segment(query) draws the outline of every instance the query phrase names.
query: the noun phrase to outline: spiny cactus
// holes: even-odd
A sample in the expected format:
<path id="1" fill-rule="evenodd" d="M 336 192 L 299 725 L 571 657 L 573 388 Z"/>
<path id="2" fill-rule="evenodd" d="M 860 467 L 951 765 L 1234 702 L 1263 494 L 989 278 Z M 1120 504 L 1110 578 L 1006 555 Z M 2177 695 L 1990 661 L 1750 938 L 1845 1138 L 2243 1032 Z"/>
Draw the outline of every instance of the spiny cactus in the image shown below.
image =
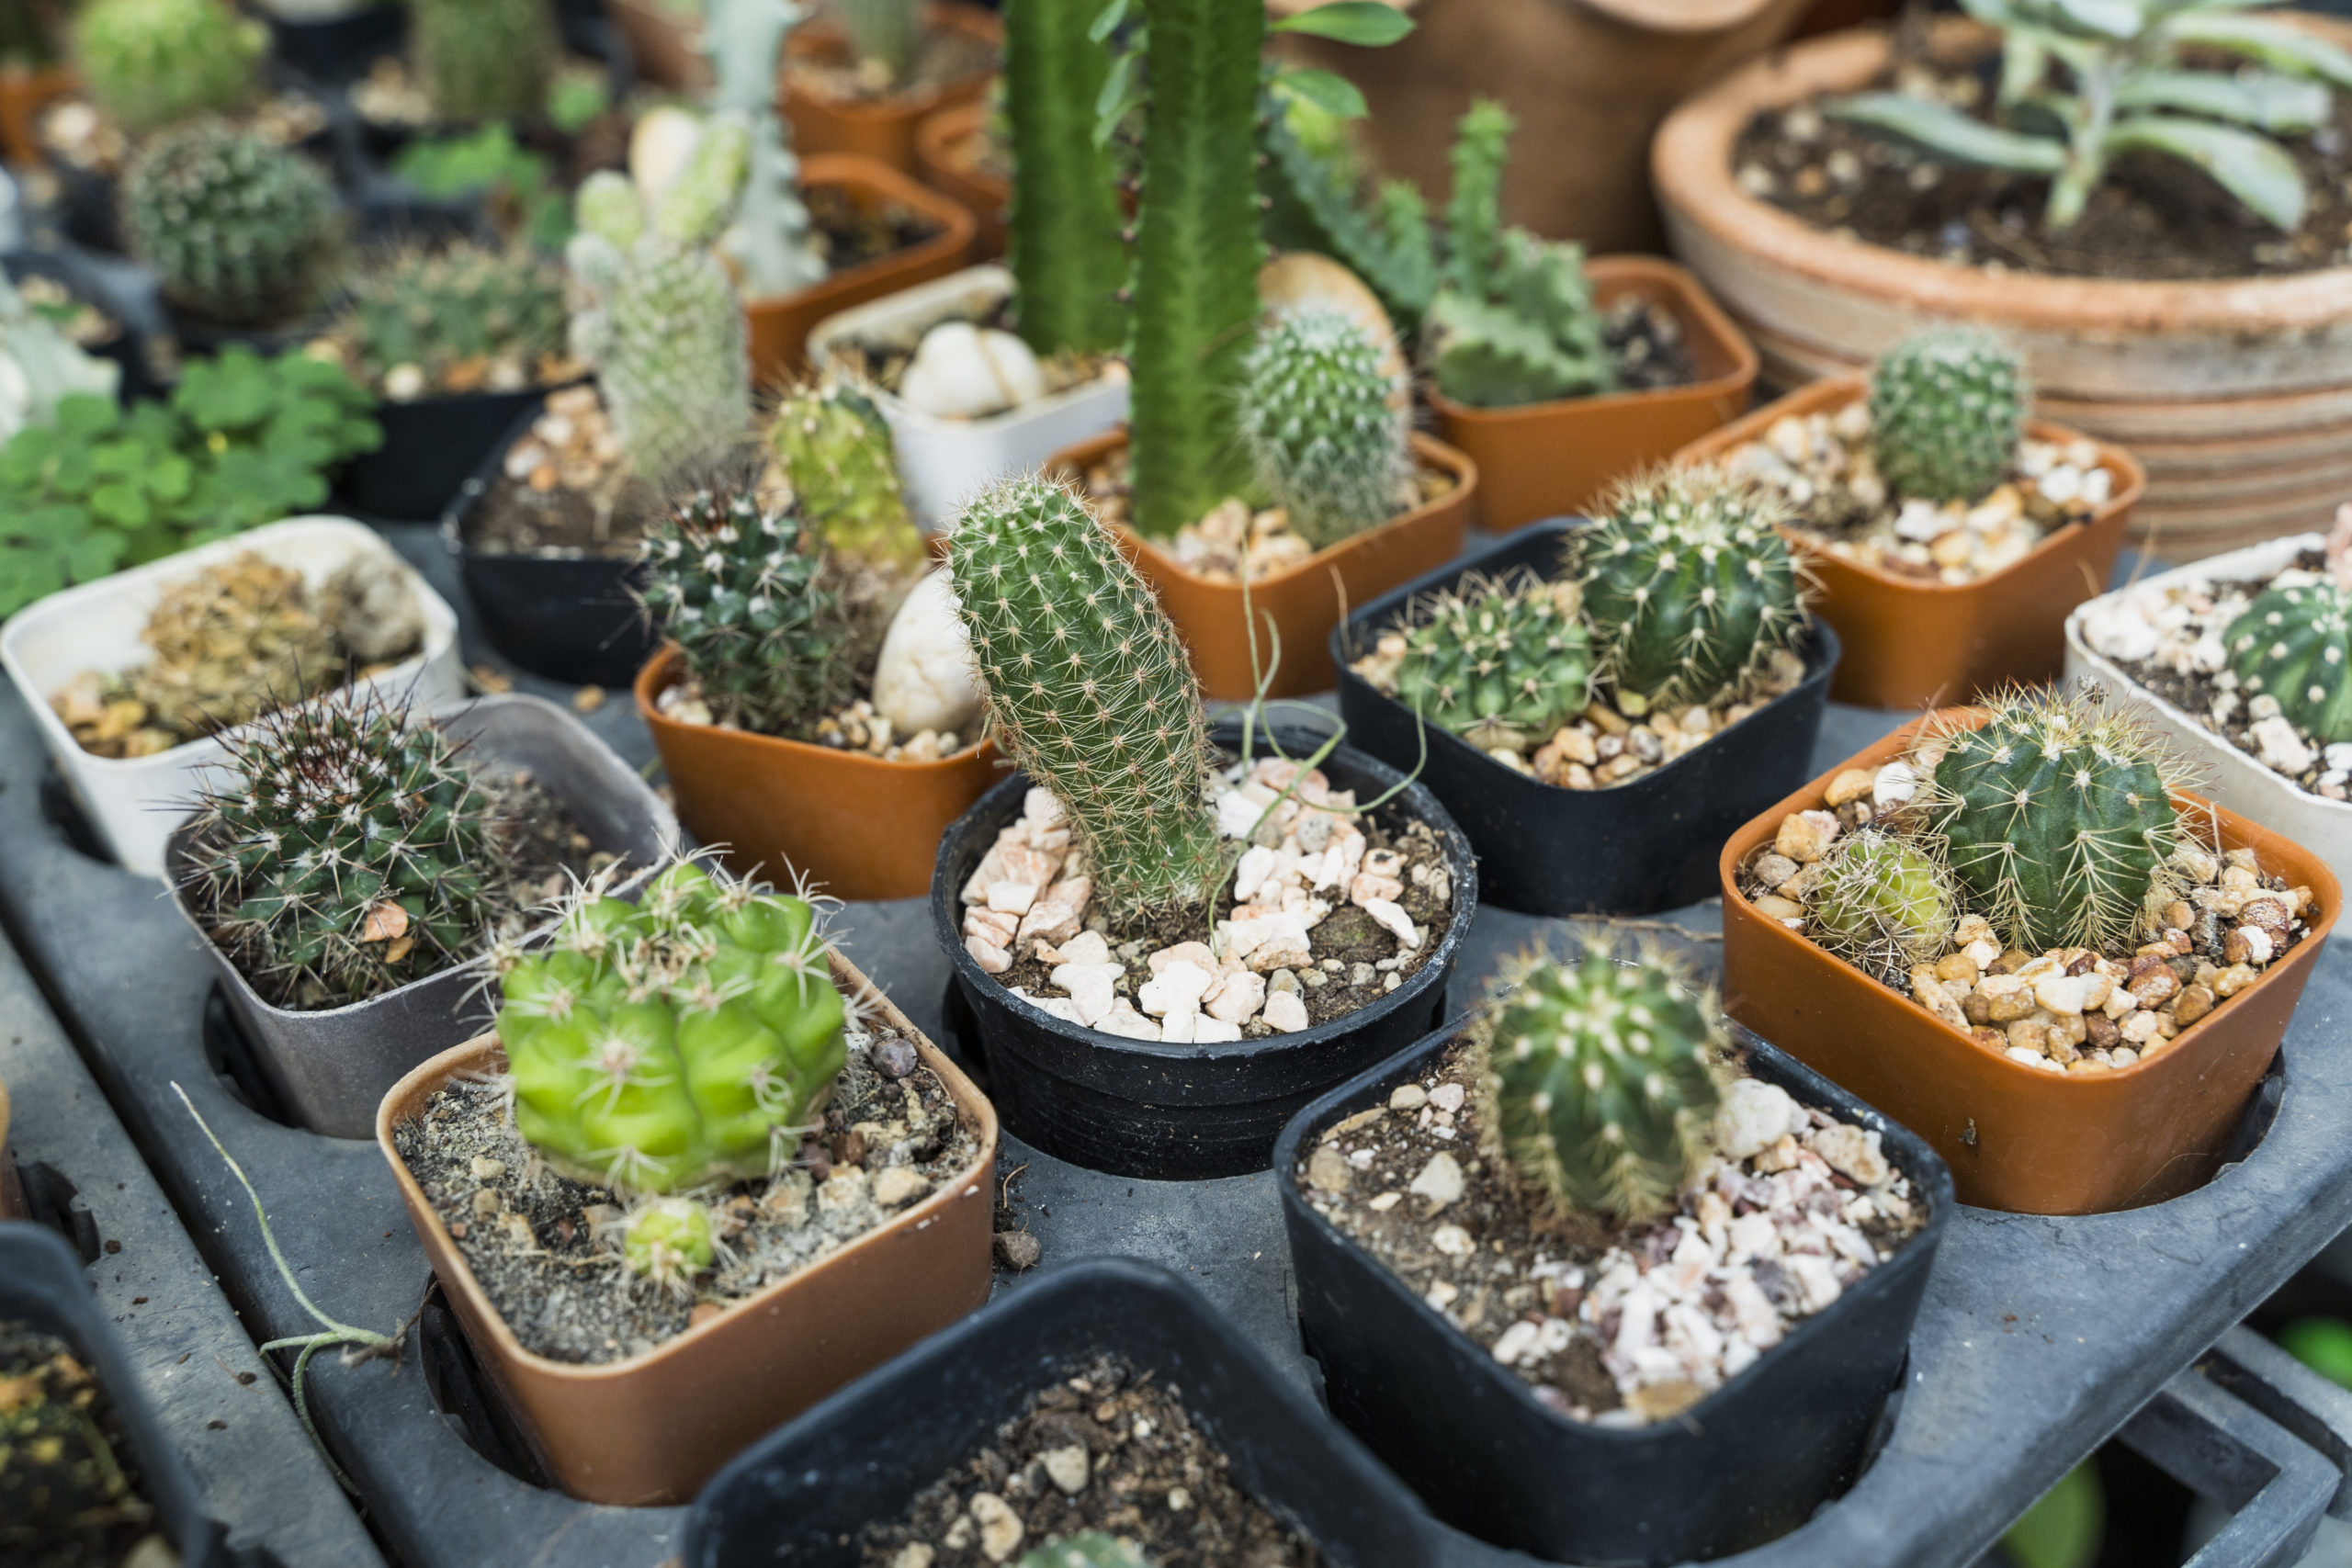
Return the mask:
<path id="1" fill-rule="evenodd" d="M 911 522 L 905 502 L 889 427 L 870 398 L 857 388 L 836 382 L 803 384 L 784 397 L 770 428 L 769 443 L 791 486 L 796 507 L 829 550 L 881 568 L 904 571 L 921 564 L 926 557 L 922 533 Z"/>
<path id="2" fill-rule="evenodd" d="M 2162 740 L 2133 719 L 2105 711 L 2087 698 L 2020 691 L 1996 697 L 1982 727 L 1940 726 L 1931 739 L 1945 747 L 1926 800 L 1954 873 L 2007 944 L 2033 952 L 2075 945 L 2104 952 L 2132 936 L 2151 899 L 2165 892 L 2165 865 L 2180 840 L 2171 793 L 2183 772 Z"/>
<path id="3" fill-rule="evenodd" d="M 241 16 L 224 0 L 93 0 L 82 7 L 74 23 L 74 51 L 83 82 L 96 101 L 125 133 L 135 137 L 198 114 L 234 114 L 256 95 L 268 33 L 260 22 Z"/>
<path id="4" fill-rule="evenodd" d="M 487 941 L 503 908 L 493 862 L 494 810 L 453 741 L 403 709 L 348 688 L 310 706 L 279 711 L 224 740 L 234 776 L 203 790 L 186 883 L 213 937 L 266 997 L 305 1009 L 364 1001 L 469 957 Z"/>
<path id="5" fill-rule="evenodd" d="M 561 272 L 525 247 L 497 252 L 463 243 L 436 251 L 413 248 L 400 251 L 352 279 L 341 333 L 370 381 L 379 382 L 398 367 L 412 366 L 423 372 L 426 388 L 445 388 L 454 371 L 468 367 L 489 376 L 493 390 L 526 385 L 543 358 L 561 352 L 567 321 Z M 508 388 L 494 385 L 503 377 L 512 383 Z"/>
<path id="6" fill-rule="evenodd" d="M 1481 1031 L 1487 1045 L 1494 1133 L 1520 1181 L 1543 1206 L 1555 1213 L 1596 1215 L 1634 1224 L 1672 1212 L 1677 1191 L 1694 1175 L 1706 1151 L 1720 1091 L 1713 1065 L 1724 1037 L 1716 1009 L 1661 953 L 1645 952 L 1637 964 L 1618 963 L 1607 944 L 1596 943 L 1573 962 L 1535 948 L 1506 963 L 1492 984 Z"/>
<path id="7" fill-rule="evenodd" d="M 1996 335 L 1976 328 L 1949 327 L 1917 333 L 1902 341 L 1879 360 L 1871 378 L 1869 399 L 1872 445 L 1878 470 L 1899 496 L 1938 502 L 1978 502 L 2003 480 L 2015 459 L 2030 396 L 2018 353 Z"/>
<path id="8" fill-rule="evenodd" d="M 2231 625 L 2224 637 L 2231 667 L 2247 695 L 2271 694 L 2290 721 L 2324 744 L 2352 740 L 2352 592 L 2329 580 L 2264 591 Z"/>
<path id="9" fill-rule="evenodd" d="M 723 247 L 740 270 L 741 294 L 753 300 L 793 293 L 822 280 L 829 268 L 813 235 L 810 217 L 799 190 L 799 163 L 786 141 L 786 129 L 777 109 L 778 70 L 787 37 L 809 13 L 788 0 L 708 0 L 705 23 L 706 48 L 714 71 L 713 108 L 741 117 L 750 132 L 747 175 L 736 221 L 727 230 Z"/>
<path id="10" fill-rule="evenodd" d="M 1430 604 L 1426 617 L 1405 631 L 1407 649 L 1396 674 L 1396 697 L 1408 706 L 1480 746 L 1521 748 L 1550 734 L 1587 706 L 1591 673 L 1588 634 L 1578 615 L 1576 585 L 1546 581 L 1531 571 L 1497 582 L 1465 581 L 1463 592 L 1442 593 Z"/>
<path id="11" fill-rule="evenodd" d="M 417 76 L 439 119 L 455 121 L 536 115 L 544 109 L 560 48 L 551 0 L 411 0 L 412 57 Z"/>
<path id="12" fill-rule="evenodd" d="M 663 1197 L 651 1199 L 624 1219 L 620 1235 L 621 1255 L 629 1270 L 659 1287 L 689 1295 L 694 1276 L 712 1266 L 717 1252 L 709 1209 L 684 1198 Z"/>
<path id="13" fill-rule="evenodd" d="M 1113 920 L 1204 901 L 1225 870 L 1224 852 L 1203 788 L 1211 763 L 1202 698 L 1173 624 L 1110 536 L 1072 492 L 1035 479 L 1001 482 L 967 504 L 951 535 L 950 569 L 995 736 L 1029 776 L 1059 800 L 1090 859 L 1096 897 Z"/>
<path id="14" fill-rule="evenodd" d="M 909 80 L 922 39 L 924 0 L 829 0 L 829 8 L 844 25 L 858 60 L 880 66 L 888 82 L 894 86 Z"/>
<path id="15" fill-rule="evenodd" d="M 1013 1568 L 1152 1568 L 1148 1561 L 1129 1542 L 1097 1531 L 1070 1537 L 1035 1548 L 1023 1557 Z"/>
<path id="16" fill-rule="evenodd" d="M 1657 705 L 1713 702 L 1740 686 L 1761 668 L 1773 649 L 1788 645 L 1805 625 L 1802 583 L 1793 559 L 1778 528 L 1786 509 L 1775 496 L 1708 468 L 1660 471 L 1621 485 L 1602 518 L 1576 536 L 1584 577 L 1584 606 L 1602 672 L 1623 698 Z"/>
<path id="17" fill-rule="evenodd" d="M 214 121 L 199 121 L 159 134 L 141 149 L 123 176 L 122 223 L 130 252 L 157 269 L 165 293 L 178 304 L 220 321 L 244 325 L 266 324 L 299 315 L 314 304 L 337 240 L 337 202 L 328 175 L 309 160 L 254 132 Z"/>
<path id="18" fill-rule="evenodd" d="M 1816 939 L 1823 946 L 1868 968 L 1893 976 L 1905 972 L 1911 964 L 1931 961 L 1946 951 L 1959 911 L 1957 891 L 1949 869 L 1934 855 L 1905 837 L 1867 829 L 1841 837 L 1831 845 L 1820 878 L 1807 897 Z"/>
<path id="19" fill-rule="evenodd" d="M 1408 504 L 1412 474 L 1408 379 L 1386 345 L 1376 344 L 1356 321 L 1334 308 L 1309 306 L 1280 311 L 1267 318 L 1243 363 L 1237 425 L 1264 494 L 1286 511 L 1292 528 L 1318 550 L 1393 518 Z"/>
<path id="20" fill-rule="evenodd" d="M 151 718 L 179 735 L 195 736 L 239 724 L 339 682 L 343 673 L 342 651 L 331 625 L 313 603 L 302 573 L 245 551 L 170 587 L 159 600 L 141 634 L 154 656 L 130 673 L 130 694 L 146 705 Z"/>
<path id="21" fill-rule="evenodd" d="M 1008 235 L 1020 334 L 1040 356 L 1060 352 L 1109 353 L 1124 345 L 1127 330 L 1126 311 L 1119 298 L 1128 269 L 1116 173 L 1111 151 L 1093 137 L 1094 115 L 1111 62 L 1107 44 L 1091 34 L 1101 6 L 1092 0 L 1012 0 L 1005 7 L 1005 106 L 1017 178 L 1012 185 Z"/>
<path id="22" fill-rule="evenodd" d="M 1400 327 L 1408 332 L 1420 321 L 1439 288 L 1440 273 L 1426 205 L 1418 188 L 1404 179 L 1386 180 L 1364 197 L 1365 171 L 1338 138 L 1346 122 L 1304 97 L 1270 91 L 1262 111 L 1263 188 L 1269 201 L 1268 238 L 1282 250 L 1307 250 L 1332 255 L 1364 280 Z"/>

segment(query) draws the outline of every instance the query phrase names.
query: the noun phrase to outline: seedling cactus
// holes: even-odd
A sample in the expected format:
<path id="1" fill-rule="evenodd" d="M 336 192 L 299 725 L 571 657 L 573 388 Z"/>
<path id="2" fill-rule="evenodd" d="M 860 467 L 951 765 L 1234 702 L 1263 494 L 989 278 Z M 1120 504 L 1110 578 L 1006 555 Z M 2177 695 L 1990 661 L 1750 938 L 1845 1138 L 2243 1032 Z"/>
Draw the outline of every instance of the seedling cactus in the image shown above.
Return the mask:
<path id="1" fill-rule="evenodd" d="M 1375 343 L 1358 322 L 1334 308 L 1310 307 L 1281 311 L 1267 319 L 1243 364 L 1238 425 L 1262 492 L 1286 510 L 1291 527 L 1318 550 L 1390 519 L 1408 505 L 1412 476 L 1409 384 L 1390 346 Z"/>
<path id="2" fill-rule="evenodd" d="M 1152 1568 L 1148 1560 L 1128 1542 L 1099 1532 L 1090 1532 L 1038 1547 L 1023 1556 L 1014 1568 Z"/>
<path id="3" fill-rule="evenodd" d="M 1005 7 L 1005 105 L 1017 177 L 1013 185 L 1008 229 L 1021 336 L 1042 356 L 1058 352 L 1105 353 L 1120 349 L 1127 333 L 1126 313 L 1120 298 L 1128 271 L 1116 175 L 1111 152 L 1093 136 L 1095 111 L 1110 65 L 1109 50 L 1091 30 L 1102 6 L 1093 0 L 1014 0 Z"/>
<path id="4" fill-rule="evenodd" d="M 560 48 L 551 0 L 412 0 L 413 55 L 419 80 L 438 116 L 447 121 L 534 115 L 544 109 Z"/>
<path id="5" fill-rule="evenodd" d="M 1809 899 L 1815 937 L 1822 946 L 1884 977 L 1900 977 L 1915 963 L 1931 961 L 1946 950 L 1959 912 L 1957 889 L 1948 868 L 1933 855 L 1905 838 L 1868 829 L 1836 840 Z"/>
<path id="6" fill-rule="evenodd" d="M 166 295 L 184 307 L 225 323 L 264 324 L 299 314 L 316 301 L 324 270 L 337 242 L 337 203 L 328 176 L 308 159 L 254 132 L 214 121 L 199 121 L 160 134 L 142 147 L 123 175 L 122 222 L 131 253 L 157 268 Z"/>
<path id="7" fill-rule="evenodd" d="M 924 544 L 907 510 L 889 427 L 870 398 L 854 387 L 831 382 L 801 386 L 786 396 L 770 428 L 770 445 L 790 481 L 796 506 L 829 550 L 881 568 L 903 570 L 921 565 L 926 556 Z"/>
<path id="8" fill-rule="evenodd" d="M 97 103 L 124 132 L 135 137 L 198 114 L 233 114 L 254 96 L 268 37 L 261 22 L 242 17 L 224 0 L 94 0 L 81 8 L 74 28 L 75 54 L 83 82 Z"/>
<path id="9" fill-rule="evenodd" d="M 439 252 L 403 250 L 352 280 L 343 334 L 369 381 L 379 383 L 402 366 L 420 371 L 419 389 L 512 390 L 527 384 L 542 359 L 562 351 L 566 321 L 561 273 L 525 248 L 500 253 L 458 243 Z M 464 388 L 452 387 L 452 377 L 467 381 Z"/>
<path id="10" fill-rule="evenodd" d="M 1548 736 L 1587 706 L 1591 673 L 1588 635 L 1578 614 L 1575 585 L 1547 582 L 1529 573 L 1499 584 L 1472 581 L 1462 593 L 1442 593 L 1430 604 L 1427 618 L 1406 630 L 1407 650 L 1396 675 L 1396 695 L 1408 707 L 1485 749 L 1507 746 L 1517 750 Z"/>
<path id="11" fill-rule="evenodd" d="M 2267 694 L 2277 700 L 2285 717 L 2325 745 L 2352 740 L 2352 592 L 2331 579 L 2264 591 L 2229 627 L 2224 637 L 2232 668 L 2247 697 Z"/>
<path id="12" fill-rule="evenodd" d="M 1879 471 L 1899 496 L 1936 502 L 1978 502 L 2002 481 L 2015 459 L 2030 396 L 2018 355 L 1995 335 L 1976 328 L 1954 327 L 1921 333 L 1901 342 L 1877 363 L 1871 379 L 1869 403 L 1874 455 Z"/>
<path id="13" fill-rule="evenodd" d="M 661 1288 L 690 1295 L 693 1276 L 713 1266 L 716 1251 L 709 1209 L 682 1198 L 655 1198 L 630 1214 L 621 1224 L 620 1242 L 623 1258 L 629 1270 Z"/>

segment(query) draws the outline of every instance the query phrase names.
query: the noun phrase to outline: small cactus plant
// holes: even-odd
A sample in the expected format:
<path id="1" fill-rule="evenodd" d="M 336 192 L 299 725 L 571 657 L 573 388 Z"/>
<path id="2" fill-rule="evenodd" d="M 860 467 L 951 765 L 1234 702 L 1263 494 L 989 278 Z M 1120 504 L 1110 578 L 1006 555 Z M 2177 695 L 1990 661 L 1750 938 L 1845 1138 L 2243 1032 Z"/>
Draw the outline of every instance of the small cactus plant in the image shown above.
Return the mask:
<path id="1" fill-rule="evenodd" d="M 266 325 L 299 315 L 314 304 L 339 237 L 336 199 L 328 175 L 308 159 L 253 131 L 202 119 L 157 135 L 141 148 L 123 175 L 123 232 L 132 253 L 157 269 L 165 294 L 177 304 L 224 323 Z"/>
<path id="2" fill-rule="evenodd" d="M 1276 312 L 1263 323 L 1243 366 L 1237 426 L 1264 494 L 1285 510 L 1293 529 L 1317 550 L 1388 520 L 1408 505 L 1413 472 L 1408 379 L 1389 345 L 1375 343 L 1358 322 L 1335 308 L 1307 307 Z"/>
<path id="3" fill-rule="evenodd" d="M 1464 592 L 1442 593 L 1430 604 L 1426 617 L 1406 629 L 1406 653 L 1396 673 L 1396 695 L 1406 705 L 1484 749 L 1522 747 L 1547 736 L 1587 706 L 1591 672 L 1588 634 L 1578 615 L 1575 585 L 1545 581 L 1530 572 L 1499 583 L 1468 581 Z"/>
<path id="4" fill-rule="evenodd" d="M 2352 740 L 2352 591 L 2329 579 L 2265 591 L 2231 625 L 2223 637 L 2231 666 L 2246 695 L 2271 695 L 2290 721 L 2325 745 Z"/>
<path id="5" fill-rule="evenodd" d="M 650 1200 L 625 1218 L 619 1230 L 622 1257 L 628 1269 L 657 1286 L 682 1294 L 690 1294 L 693 1277 L 714 1265 L 717 1246 L 708 1208 L 685 1198 L 660 1197 Z"/>
<path id="6" fill-rule="evenodd" d="M 1128 323 L 1120 295 L 1128 278 L 1117 178 L 1112 151 L 1093 136 L 1095 109 L 1110 69 L 1110 51 L 1091 30 L 1102 7 L 1091 0 L 1016 0 L 1005 8 L 1005 106 L 1017 178 L 1012 186 L 1008 236 L 1021 335 L 1040 356 L 1060 352 L 1109 353 L 1124 345 Z"/>
<path id="7" fill-rule="evenodd" d="M 1090 1532 L 1041 1545 L 1025 1554 L 1013 1568 L 1152 1568 L 1148 1561 L 1130 1542 L 1099 1532 Z"/>
<path id="8" fill-rule="evenodd" d="M 555 15 L 550 0 L 411 0 L 412 56 L 417 76 L 437 117 L 447 122 L 537 115 L 544 109 L 560 51 Z"/>
<path id="9" fill-rule="evenodd" d="M 1654 705 L 1714 702 L 1747 682 L 1775 649 L 1787 646 L 1805 625 L 1802 580 L 1778 526 L 1786 511 L 1776 497 L 1711 468 L 1657 472 L 1624 483 L 1609 502 L 1605 517 L 1577 535 L 1585 607 L 1599 665 L 1619 697 Z"/>
<path id="10" fill-rule="evenodd" d="M 1951 869 L 2007 943 L 2033 953 L 2071 945 L 2105 952 L 2142 926 L 2148 903 L 2166 892 L 2165 869 L 2180 839 L 2171 795 L 2183 773 L 2165 744 L 2137 721 L 2104 711 L 2087 698 L 2022 691 L 1996 697 L 1981 728 L 1942 727 L 1930 739 L 1944 749 L 1932 773 L 1931 826 L 1945 842 Z"/>
<path id="11" fill-rule="evenodd" d="M 369 383 L 382 386 L 401 367 L 414 367 L 418 393 L 434 389 L 513 390 L 529 385 L 543 359 L 562 352 L 567 324 L 560 271 L 523 247 L 502 253 L 459 243 L 439 251 L 403 249 L 352 279 L 340 335 Z"/>
<path id="12" fill-rule="evenodd" d="M 1564 960 L 1541 948 L 1519 954 L 1498 973 L 1480 1027 L 1487 1047 L 1493 1134 L 1524 1190 L 1554 1215 L 1596 1215 L 1626 1224 L 1670 1213 L 1679 1190 L 1696 1173 L 1710 1144 L 1713 1114 L 1721 1097 L 1715 1064 L 1724 1035 L 1712 998 L 1700 993 L 1665 955 L 1646 951 L 1637 963 L 1620 963 L 1606 943 L 1594 943 L 1577 960 Z"/>
<path id="13" fill-rule="evenodd" d="M 830 551 L 881 568 L 908 571 L 922 563 L 926 551 L 921 532 L 912 523 L 905 502 L 890 429 L 871 399 L 855 387 L 830 381 L 796 388 L 782 400 L 769 430 L 769 444 L 791 485 L 796 507 Z"/>
<path id="14" fill-rule="evenodd" d="M 1224 853 L 1204 786 L 1211 762 L 1203 703 L 1183 647 L 1171 622 L 1109 535 L 1071 491 L 1033 478 L 1001 482 L 967 505 L 951 535 L 950 570 L 995 735 L 1021 768 L 1059 800 L 1089 857 L 1096 898 L 1114 922 L 1169 908 L 1190 908 L 1209 897 L 1225 869 Z"/>
<path id="15" fill-rule="evenodd" d="M 1899 496 L 1935 502 L 1978 502 L 2002 481 L 2015 459 L 2030 396 L 2019 358 L 2014 349 L 1988 332 L 1965 326 L 1922 332 L 1900 342 L 1879 361 L 1871 377 L 1869 398 L 1872 445 L 1877 469 Z"/>
<path id="16" fill-rule="evenodd" d="M 1888 978 L 1901 976 L 1914 964 L 1931 961 L 1946 951 L 1959 913 L 1958 894 L 1949 869 L 1933 854 L 1905 837 L 1869 829 L 1840 837 L 1832 844 L 1819 878 L 1808 897 L 1814 934 L 1822 946 Z"/>
<path id="17" fill-rule="evenodd" d="M 136 137 L 200 114 L 232 114 L 244 107 L 256 93 L 268 35 L 260 22 L 242 16 L 225 0 L 94 0 L 82 7 L 74 23 L 74 51 L 83 82 L 96 103 L 126 134 Z"/>

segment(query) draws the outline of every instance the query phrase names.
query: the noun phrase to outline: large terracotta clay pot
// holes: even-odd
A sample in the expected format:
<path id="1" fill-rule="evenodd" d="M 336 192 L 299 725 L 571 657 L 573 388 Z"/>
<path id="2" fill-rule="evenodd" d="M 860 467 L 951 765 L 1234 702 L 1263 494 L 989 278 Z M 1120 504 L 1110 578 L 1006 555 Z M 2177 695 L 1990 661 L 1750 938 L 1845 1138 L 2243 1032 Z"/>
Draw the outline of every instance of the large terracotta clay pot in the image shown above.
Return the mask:
<path id="1" fill-rule="evenodd" d="M 926 10 L 932 29 L 953 31 L 988 46 L 992 64 L 960 79 L 870 99 L 834 96 L 814 89 L 805 77 L 795 77 L 794 62 L 846 59 L 848 53 L 847 34 L 828 17 L 796 30 L 788 39 L 780 91 L 795 149 L 804 153 L 849 153 L 874 159 L 908 175 L 916 173 L 916 127 L 925 116 L 945 106 L 975 100 L 984 94 L 1001 47 L 1002 23 L 994 11 L 956 0 L 932 0 Z"/>
<path id="2" fill-rule="evenodd" d="M 973 256 L 979 261 L 994 260 L 1006 254 L 1011 180 L 974 162 L 972 144 L 982 137 L 991 110 L 985 101 L 973 101 L 944 107 L 924 118 L 916 133 L 916 163 L 922 181 L 970 209 L 978 224 Z"/>

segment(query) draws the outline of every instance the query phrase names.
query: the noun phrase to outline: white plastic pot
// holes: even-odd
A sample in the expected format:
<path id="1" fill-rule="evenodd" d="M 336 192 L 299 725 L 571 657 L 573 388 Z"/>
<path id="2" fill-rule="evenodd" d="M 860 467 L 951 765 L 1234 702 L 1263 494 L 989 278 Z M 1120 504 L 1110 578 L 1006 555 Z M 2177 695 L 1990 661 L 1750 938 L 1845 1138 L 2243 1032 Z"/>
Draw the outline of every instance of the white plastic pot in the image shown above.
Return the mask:
<path id="1" fill-rule="evenodd" d="M 943 527 L 969 496 L 996 479 L 1038 468 L 1052 454 L 1114 428 L 1127 417 L 1129 390 L 1125 366 L 1114 365 L 1103 377 L 998 414 L 971 420 L 940 418 L 916 411 L 896 395 L 875 388 L 872 393 L 892 431 L 910 509 L 920 525 Z M 836 345 L 854 342 L 902 344 L 910 350 L 928 329 L 948 320 L 984 321 L 1012 293 L 1012 276 L 1002 266 L 985 264 L 824 318 L 808 334 L 808 356 L 821 373 L 836 365 Z"/>
<path id="2" fill-rule="evenodd" d="M 2324 543 L 2323 535 L 2312 533 L 2265 542 L 2198 561 L 2085 603 L 2065 621 L 2065 679 L 2089 680 L 2132 702 L 2199 772 L 2198 792 L 2261 825 L 2295 840 L 2323 858 L 2339 879 L 2352 878 L 2352 805 L 2309 793 L 2224 739 L 2191 715 L 2133 681 L 2120 666 L 2090 649 L 2083 628 L 2098 608 L 2134 595 L 2163 592 L 2168 587 L 2220 581 L 2264 581 Z"/>
<path id="3" fill-rule="evenodd" d="M 399 559 L 376 531 L 345 518 L 315 515 L 286 520 L 53 594 L 19 612 L 0 629 L 0 661 L 41 729 L 49 751 L 85 815 L 119 864 L 141 875 L 162 876 L 165 842 L 199 786 L 199 767 L 226 754 L 218 736 L 192 741 L 154 756 L 108 760 L 83 750 L 50 704 L 51 696 L 85 671 L 118 671 L 143 663 L 152 654 L 139 635 L 165 590 L 209 566 L 248 550 L 300 571 L 317 586 L 356 554 L 368 552 Z M 458 622 L 454 610 L 403 562 L 426 622 L 422 652 L 363 684 L 429 707 L 464 696 L 466 678 L 457 648 Z"/>

